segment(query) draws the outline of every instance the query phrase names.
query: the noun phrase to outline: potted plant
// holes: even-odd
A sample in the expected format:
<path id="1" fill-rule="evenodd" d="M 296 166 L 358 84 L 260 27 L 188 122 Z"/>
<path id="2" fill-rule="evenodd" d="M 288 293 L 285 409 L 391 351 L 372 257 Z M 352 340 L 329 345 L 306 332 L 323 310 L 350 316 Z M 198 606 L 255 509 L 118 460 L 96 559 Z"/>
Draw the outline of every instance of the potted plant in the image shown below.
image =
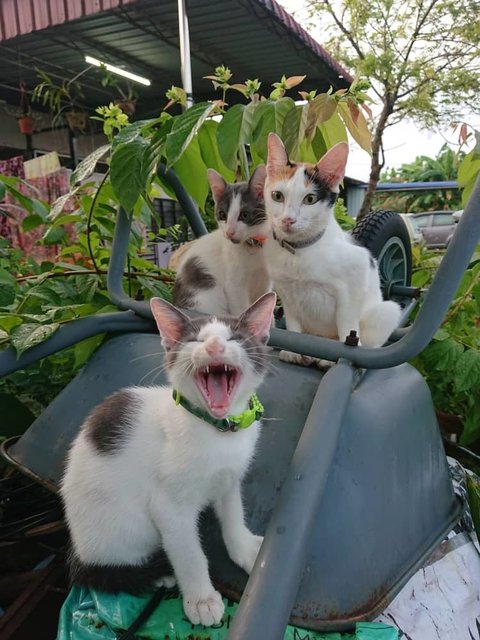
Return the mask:
<path id="1" fill-rule="evenodd" d="M 116 89 L 121 97 L 114 100 L 114 104 L 118 106 L 122 111 L 122 112 L 128 116 L 134 115 L 136 107 L 136 102 L 138 98 L 138 94 L 135 90 L 131 82 L 127 80 L 122 81 L 112 73 L 102 64 L 99 69 L 103 76 L 102 82 L 101 83 L 103 87 L 111 87 Z"/>
<path id="2" fill-rule="evenodd" d="M 24 135 L 32 135 L 34 127 L 34 119 L 32 115 L 30 103 L 29 101 L 25 83 L 22 80 L 19 85 L 20 93 L 20 101 L 19 110 L 14 114 L 17 119 L 20 133 Z"/>
<path id="3" fill-rule="evenodd" d="M 87 120 L 85 111 L 80 108 L 79 101 L 84 97 L 81 85 L 78 79 L 91 67 L 88 67 L 69 80 L 62 80 L 61 84 L 56 84 L 49 75 L 42 71 L 37 69 L 37 73 L 41 81 L 35 88 L 32 95 L 33 100 L 39 102 L 48 107 L 53 114 L 52 124 L 55 125 L 63 115 L 71 131 L 76 130 L 83 132 L 85 129 Z"/>

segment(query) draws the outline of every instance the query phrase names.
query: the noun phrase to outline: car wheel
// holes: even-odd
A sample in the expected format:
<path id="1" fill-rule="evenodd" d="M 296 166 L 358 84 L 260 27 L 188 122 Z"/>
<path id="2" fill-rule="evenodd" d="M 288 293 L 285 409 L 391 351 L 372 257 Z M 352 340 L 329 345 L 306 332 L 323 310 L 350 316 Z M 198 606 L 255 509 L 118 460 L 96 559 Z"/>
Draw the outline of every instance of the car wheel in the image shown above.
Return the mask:
<path id="1" fill-rule="evenodd" d="M 411 244 L 407 228 L 401 217 L 396 212 L 388 210 L 377 210 L 370 213 L 357 223 L 351 233 L 352 237 L 360 244 L 369 250 L 373 257 L 377 259 L 381 283 L 383 291 L 387 292 L 392 284 L 410 286 L 412 273 L 412 257 Z"/>

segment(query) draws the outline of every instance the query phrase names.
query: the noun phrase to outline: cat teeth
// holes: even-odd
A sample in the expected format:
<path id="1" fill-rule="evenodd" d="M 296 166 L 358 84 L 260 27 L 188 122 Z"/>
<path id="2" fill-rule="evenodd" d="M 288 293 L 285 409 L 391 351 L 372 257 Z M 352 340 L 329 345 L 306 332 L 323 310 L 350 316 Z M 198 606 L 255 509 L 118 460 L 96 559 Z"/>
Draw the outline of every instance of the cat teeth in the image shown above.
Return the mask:
<path id="1" fill-rule="evenodd" d="M 228 368 L 226 364 L 224 364 L 224 371 L 227 372 L 228 370 Z"/>
<path id="2" fill-rule="evenodd" d="M 206 373 L 209 374 L 210 373 L 208 364 L 206 367 Z"/>

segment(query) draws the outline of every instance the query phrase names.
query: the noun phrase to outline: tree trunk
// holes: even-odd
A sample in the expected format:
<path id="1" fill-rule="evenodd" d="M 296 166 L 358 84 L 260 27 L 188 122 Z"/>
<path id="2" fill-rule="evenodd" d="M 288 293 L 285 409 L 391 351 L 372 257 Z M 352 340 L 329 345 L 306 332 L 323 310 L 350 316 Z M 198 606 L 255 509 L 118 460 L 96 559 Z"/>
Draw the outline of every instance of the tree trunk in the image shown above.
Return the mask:
<path id="1" fill-rule="evenodd" d="M 372 152 L 371 169 L 368 184 L 362 206 L 356 220 L 358 221 L 365 217 L 369 212 L 372 204 L 383 163 L 380 163 L 379 156 L 384 132 L 388 118 L 392 114 L 392 109 L 387 101 L 383 108 L 376 126 L 372 142 Z"/>

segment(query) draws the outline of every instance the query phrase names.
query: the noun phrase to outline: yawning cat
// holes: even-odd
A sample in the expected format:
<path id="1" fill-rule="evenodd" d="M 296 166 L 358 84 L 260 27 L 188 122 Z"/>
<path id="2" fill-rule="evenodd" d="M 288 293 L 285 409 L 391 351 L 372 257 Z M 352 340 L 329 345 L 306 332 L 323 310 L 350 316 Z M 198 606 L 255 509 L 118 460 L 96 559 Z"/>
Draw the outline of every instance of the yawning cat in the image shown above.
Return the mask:
<path id="1" fill-rule="evenodd" d="M 270 133 L 268 141 L 267 178 L 265 185 L 265 206 L 273 234 L 265 246 L 267 262 L 274 286 L 284 305 L 287 329 L 344 341 L 351 330 L 356 331 L 362 345 L 372 347 L 382 346 L 400 321 L 400 306 L 391 301 L 383 301 L 376 262 L 366 248 L 357 245 L 348 234 L 343 231 L 335 220 L 333 210 L 340 183 L 344 176 L 348 153 L 348 145 L 340 142 L 332 148 L 314 165 L 289 162 L 283 143 L 276 134 Z M 314 359 L 283 351 L 281 359 L 309 365 Z"/>
<path id="2" fill-rule="evenodd" d="M 206 505 L 212 503 L 220 521 L 224 541 L 231 559 L 247 572 L 251 571 L 263 538 L 252 534 L 245 525 L 241 494 L 241 481 L 251 461 L 259 433 L 262 408 L 255 394 L 265 374 L 267 362 L 266 347 L 276 295 L 268 292 L 238 317 L 204 317 L 190 319 L 175 307 L 158 298 L 151 299 L 151 307 L 161 335 L 170 387 L 133 387 L 124 389 L 110 396 L 89 415 L 71 448 L 61 491 L 72 542 L 70 564 L 72 581 L 101 591 L 142 593 L 162 584 L 173 585 L 174 577 L 166 575 L 162 558 L 165 552 L 182 593 L 185 613 L 193 624 L 211 625 L 220 622 L 224 609 L 222 598 L 212 585 L 197 529 L 199 514 Z"/>
<path id="3" fill-rule="evenodd" d="M 238 314 L 261 295 L 270 290 L 270 281 L 266 270 L 263 243 L 267 233 L 267 226 L 263 198 L 265 166 L 258 166 L 248 183 L 229 184 L 215 171 L 209 168 L 208 175 L 215 204 L 215 211 L 219 229 L 193 242 L 181 257 L 173 292 L 173 303 L 180 307 L 194 309 L 205 313 L 228 314 Z"/>

